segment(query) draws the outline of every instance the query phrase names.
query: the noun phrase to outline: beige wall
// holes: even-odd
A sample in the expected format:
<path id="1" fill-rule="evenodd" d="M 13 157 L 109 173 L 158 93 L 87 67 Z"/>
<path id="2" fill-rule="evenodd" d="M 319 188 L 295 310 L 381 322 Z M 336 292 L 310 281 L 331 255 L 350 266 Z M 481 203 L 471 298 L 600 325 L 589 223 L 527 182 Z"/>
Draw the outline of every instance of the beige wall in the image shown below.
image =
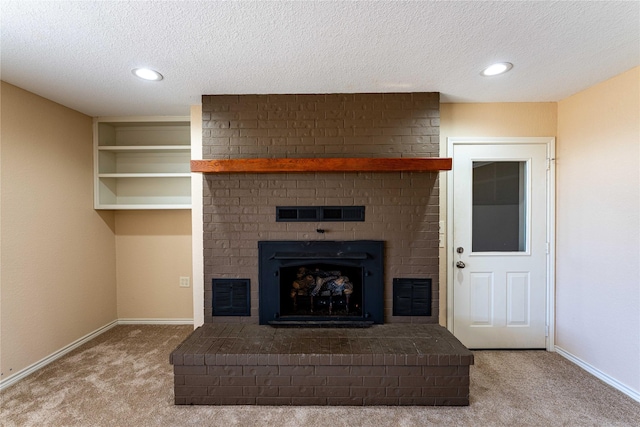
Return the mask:
<path id="1" fill-rule="evenodd" d="M 440 133 L 441 149 L 446 150 L 447 137 L 515 137 L 519 136 L 536 137 L 555 136 L 557 127 L 557 103 L 505 103 L 471 104 L 441 104 L 441 122 Z"/>
<path id="2" fill-rule="evenodd" d="M 547 137 L 556 135 L 557 127 L 557 103 L 493 103 L 491 104 L 442 104 L 440 110 L 441 114 L 440 133 L 440 156 L 447 157 L 447 138 L 452 137 Z M 440 300 L 440 324 L 446 325 L 447 308 L 446 289 L 446 271 L 447 259 L 446 248 L 442 248 L 440 256 L 441 295 Z M 448 173 L 441 173 L 441 219 L 447 219 L 447 183 Z"/>
<path id="3" fill-rule="evenodd" d="M 191 219 L 189 210 L 163 211 L 97 211 L 93 210 L 92 122 L 91 118 L 2 81 L 1 100 L 1 206 L 0 333 L 0 367 L 3 380 L 55 353 L 77 340 L 118 319 L 189 319 L 193 318 L 192 289 L 178 287 L 180 277 L 191 277 Z"/>
<path id="4" fill-rule="evenodd" d="M 92 163 L 92 118 L 3 82 L 1 90 L 1 178 L 1 245 L 0 368 L 3 380 L 116 319 L 115 256 L 114 218 L 111 212 L 98 213 L 93 208 Z"/>
<path id="5" fill-rule="evenodd" d="M 118 319 L 193 319 L 192 287 L 186 288 L 179 287 L 179 277 L 189 277 L 191 283 L 191 212 L 187 210 L 153 210 L 149 211 L 118 211 L 115 216 L 116 230 L 117 300 Z"/>
<path id="6" fill-rule="evenodd" d="M 556 345 L 625 385 L 640 393 L 640 132 L 640 67 L 627 72 L 561 101 L 558 108 L 557 179 L 557 212 Z"/>

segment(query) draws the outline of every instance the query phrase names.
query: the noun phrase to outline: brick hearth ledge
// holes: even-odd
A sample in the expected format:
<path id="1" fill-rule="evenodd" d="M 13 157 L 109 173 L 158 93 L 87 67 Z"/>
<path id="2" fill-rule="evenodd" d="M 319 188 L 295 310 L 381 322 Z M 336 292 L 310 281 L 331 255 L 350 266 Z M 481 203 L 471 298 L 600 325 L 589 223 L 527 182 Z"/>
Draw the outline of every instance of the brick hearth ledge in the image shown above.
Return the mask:
<path id="1" fill-rule="evenodd" d="M 175 404 L 226 405 L 238 404 L 285 405 L 469 405 L 469 369 L 473 362 L 473 354 L 443 327 L 436 325 L 385 324 L 366 328 L 276 328 L 268 326 L 233 324 L 207 324 L 198 328 L 171 353 L 170 361 L 174 366 Z"/>

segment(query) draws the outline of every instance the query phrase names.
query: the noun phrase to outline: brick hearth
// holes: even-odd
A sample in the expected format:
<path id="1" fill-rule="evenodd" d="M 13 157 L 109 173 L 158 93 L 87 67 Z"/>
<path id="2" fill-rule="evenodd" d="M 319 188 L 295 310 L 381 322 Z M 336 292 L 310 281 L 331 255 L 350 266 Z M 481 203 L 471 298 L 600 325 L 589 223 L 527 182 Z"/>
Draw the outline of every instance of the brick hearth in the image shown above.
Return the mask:
<path id="1" fill-rule="evenodd" d="M 241 404 L 284 405 L 469 405 L 469 369 L 473 362 L 473 354 L 443 327 L 435 325 L 381 325 L 360 329 L 294 328 L 275 328 L 267 326 L 228 324 L 205 324 L 194 331 L 171 355 L 170 361 L 174 366 L 175 404 L 228 405 Z"/>

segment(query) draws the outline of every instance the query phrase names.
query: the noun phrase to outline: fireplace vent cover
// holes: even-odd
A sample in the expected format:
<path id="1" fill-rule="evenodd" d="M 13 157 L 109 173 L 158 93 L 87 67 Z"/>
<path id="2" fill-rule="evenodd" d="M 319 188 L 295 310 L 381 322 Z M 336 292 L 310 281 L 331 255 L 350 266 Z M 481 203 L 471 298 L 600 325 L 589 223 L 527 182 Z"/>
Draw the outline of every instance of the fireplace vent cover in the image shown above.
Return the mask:
<path id="1" fill-rule="evenodd" d="M 250 279 L 212 279 L 213 300 L 212 302 L 213 316 L 250 316 Z"/>
<path id="2" fill-rule="evenodd" d="M 357 221 L 361 222 L 365 220 L 365 206 L 276 206 L 276 222 L 313 222 L 317 221 L 326 222 L 338 221 L 345 222 L 350 222 Z"/>
<path id="3" fill-rule="evenodd" d="M 393 278 L 393 316 L 431 316 L 431 279 L 421 279 Z"/>

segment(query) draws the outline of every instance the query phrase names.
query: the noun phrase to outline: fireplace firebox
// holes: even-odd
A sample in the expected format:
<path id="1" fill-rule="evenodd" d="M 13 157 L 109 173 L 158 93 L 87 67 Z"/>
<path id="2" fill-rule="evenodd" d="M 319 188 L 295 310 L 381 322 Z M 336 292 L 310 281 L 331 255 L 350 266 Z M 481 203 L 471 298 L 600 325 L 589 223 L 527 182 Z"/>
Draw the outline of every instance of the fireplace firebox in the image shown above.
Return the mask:
<path id="1" fill-rule="evenodd" d="M 383 266 L 384 241 L 359 240 L 361 241 L 258 241 L 259 255 L 259 323 L 280 326 L 363 326 L 383 323 Z"/>

